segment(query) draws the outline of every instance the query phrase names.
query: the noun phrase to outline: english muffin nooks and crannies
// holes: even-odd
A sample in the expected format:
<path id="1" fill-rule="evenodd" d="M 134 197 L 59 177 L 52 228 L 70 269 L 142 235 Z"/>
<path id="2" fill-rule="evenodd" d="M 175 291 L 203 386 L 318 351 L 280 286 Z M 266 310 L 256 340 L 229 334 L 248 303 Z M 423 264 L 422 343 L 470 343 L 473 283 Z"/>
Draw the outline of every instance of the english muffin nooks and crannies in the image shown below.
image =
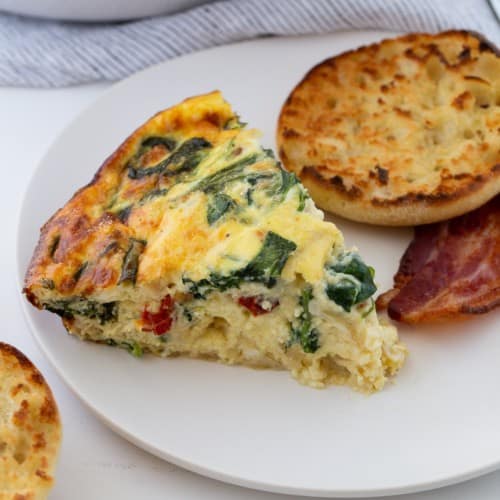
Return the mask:
<path id="1" fill-rule="evenodd" d="M 61 424 L 58 410 L 51 391 L 40 372 L 24 355 L 11 345 L 0 342 L 0 500 L 44 500 L 53 484 L 53 475 L 61 439 Z"/>
<path id="2" fill-rule="evenodd" d="M 330 384 L 346 384 L 367 392 L 379 390 L 404 362 L 406 349 L 399 343 L 395 327 L 379 322 L 372 297 L 376 289 L 372 271 L 355 251 L 345 249 L 341 232 L 332 224 L 326 222 L 295 175 L 282 169 L 271 151 L 261 148 L 256 130 L 245 129 L 219 92 L 189 99 L 156 115 L 130 136 L 100 169 L 91 183 L 82 189 L 45 224 L 26 277 L 24 293 L 33 305 L 60 314 L 68 331 L 82 338 L 125 348 L 138 357 L 144 350 L 161 356 L 183 355 L 216 359 L 226 363 L 287 369 L 301 382 L 318 388 Z"/>
<path id="3" fill-rule="evenodd" d="M 291 93 L 281 111 L 277 137 L 280 154 L 285 166 L 297 174 L 321 208 L 360 222 L 387 225 L 415 225 L 447 219 L 475 209 L 500 192 L 500 58 L 495 49 L 476 35 L 464 32 L 452 31 L 435 35 L 413 34 L 363 47 L 326 60 L 312 69 Z"/>

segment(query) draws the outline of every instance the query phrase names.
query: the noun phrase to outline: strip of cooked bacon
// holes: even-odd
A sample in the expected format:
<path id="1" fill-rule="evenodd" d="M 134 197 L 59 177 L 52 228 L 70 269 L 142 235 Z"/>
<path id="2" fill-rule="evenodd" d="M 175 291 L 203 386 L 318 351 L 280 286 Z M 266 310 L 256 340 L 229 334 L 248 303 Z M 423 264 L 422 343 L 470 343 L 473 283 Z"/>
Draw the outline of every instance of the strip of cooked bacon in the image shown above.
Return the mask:
<path id="1" fill-rule="evenodd" d="M 483 206 L 471 212 L 444 222 L 415 227 L 415 236 L 402 258 L 399 269 L 394 278 L 394 288 L 383 294 L 377 299 L 377 309 L 387 308 L 390 317 L 398 321 L 409 323 L 418 323 L 439 321 L 485 313 L 500 305 L 500 194 Z"/>

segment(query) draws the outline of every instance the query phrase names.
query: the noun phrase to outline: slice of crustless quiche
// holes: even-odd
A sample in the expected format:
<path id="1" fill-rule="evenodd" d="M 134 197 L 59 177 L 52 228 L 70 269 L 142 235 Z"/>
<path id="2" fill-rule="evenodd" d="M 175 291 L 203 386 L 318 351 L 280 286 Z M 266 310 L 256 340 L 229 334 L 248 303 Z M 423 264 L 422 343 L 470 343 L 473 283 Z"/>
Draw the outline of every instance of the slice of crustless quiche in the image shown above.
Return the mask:
<path id="1" fill-rule="evenodd" d="M 398 371 L 406 355 L 393 326 L 379 324 L 372 298 L 374 293 L 373 270 L 365 265 L 356 252 L 345 249 L 340 231 L 323 217 L 293 173 L 285 172 L 269 150 L 261 148 L 256 130 L 245 129 L 219 92 L 188 99 L 158 114 L 134 132 L 102 166 L 90 184 L 82 189 L 44 225 L 25 280 L 25 294 L 32 304 L 60 315 L 67 330 L 80 338 L 128 348 L 135 356 L 147 351 L 161 356 L 180 355 L 216 359 L 226 363 L 287 369 L 301 382 L 317 388 L 332 384 L 347 384 L 368 393 L 382 388 L 388 377 Z"/>

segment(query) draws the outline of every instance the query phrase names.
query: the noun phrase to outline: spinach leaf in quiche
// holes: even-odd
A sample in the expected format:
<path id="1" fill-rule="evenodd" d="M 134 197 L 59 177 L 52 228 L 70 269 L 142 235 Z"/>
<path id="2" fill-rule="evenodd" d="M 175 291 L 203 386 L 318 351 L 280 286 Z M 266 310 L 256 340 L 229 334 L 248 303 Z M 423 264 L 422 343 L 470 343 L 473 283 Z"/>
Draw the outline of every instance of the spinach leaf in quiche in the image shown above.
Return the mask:
<path id="1" fill-rule="evenodd" d="M 165 147 L 169 151 L 173 151 L 176 146 L 176 141 L 170 137 L 158 136 L 150 136 L 143 140 L 141 144 L 138 156 L 141 156 L 152 148 L 157 146 L 161 146 Z"/>
<path id="2" fill-rule="evenodd" d="M 276 282 L 276 278 L 280 276 L 282 270 L 289 256 L 297 247 L 295 243 L 280 236 L 270 230 L 266 236 L 259 252 L 241 272 L 245 281 L 254 281 L 263 283 L 268 287 L 274 286 Z"/>
<path id="3" fill-rule="evenodd" d="M 377 288 L 373 280 L 374 272 L 373 268 L 366 265 L 358 254 L 353 252 L 346 252 L 334 263 L 327 267 L 327 272 L 335 278 L 334 282 L 328 284 L 325 291 L 328 297 L 343 308 L 346 312 L 350 312 L 351 308 L 356 304 L 363 302 L 374 294 Z"/>
<path id="4" fill-rule="evenodd" d="M 129 246 L 123 260 L 122 269 L 118 284 L 122 283 L 127 282 L 131 283 L 135 285 L 137 274 L 139 262 L 139 258 L 144 250 L 146 243 L 145 241 L 136 239 L 134 238 L 130 238 Z"/>
<path id="5" fill-rule="evenodd" d="M 110 346 L 118 346 L 127 350 L 133 356 L 138 358 L 143 355 L 143 350 L 141 346 L 135 341 L 131 342 L 123 341 L 118 342 L 110 338 L 108 338 L 103 342 Z"/>
<path id="6" fill-rule="evenodd" d="M 197 167 L 206 154 L 206 150 L 212 147 L 212 144 L 204 138 L 194 137 L 187 140 L 173 153 L 163 162 L 166 175 L 173 175 L 182 172 L 190 171 Z"/>
<path id="7" fill-rule="evenodd" d="M 44 308 L 49 311 L 57 314 L 63 318 L 71 319 L 76 315 L 84 316 L 93 319 L 98 319 L 101 324 L 116 320 L 118 316 L 118 302 L 101 303 L 94 301 L 85 299 L 81 297 L 73 297 L 73 298 L 53 300 L 44 304 Z"/>
<path id="8" fill-rule="evenodd" d="M 201 179 L 194 187 L 193 190 L 200 190 L 206 193 L 214 193 L 219 192 L 228 184 L 235 181 L 244 179 L 249 175 L 244 173 L 245 166 L 246 167 L 253 164 L 258 160 L 258 154 L 253 154 L 238 160 L 218 171 Z"/>
<path id="9" fill-rule="evenodd" d="M 122 341 L 123 346 L 128 350 L 131 355 L 138 358 L 142 356 L 143 354 L 143 350 L 139 343 L 135 341 L 131 343 L 123 342 Z"/>
<path id="10" fill-rule="evenodd" d="M 225 189 L 229 184 L 240 181 L 245 183 L 250 186 L 247 192 L 247 198 L 249 206 L 253 203 L 252 196 L 253 191 L 258 189 L 257 185 L 261 180 L 272 179 L 278 175 L 273 171 L 267 170 L 249 171 L 245 168 L 267 158 L 265 151 L 255 152 L 239 158 L 224 166 L 223 165 L 234 157 L 235 153 L 242 154 L 242 148 L 233 149 L 229 147 L 229 153 L 222 159 L 221 168 L 213 173 L 208 175 L 197 182 L 190 188 L 189 192 L 199 190 L 207 194 L 219 193 Z"/>
<path id="11" fill-rule="evenodd" d="M 272 196 L 277 196 L 281 202 L 285 199 L 287 194 L 293 186 L 299 185 L 298 190 L 299 203 L 297 209 L 300 212 L 304 210 L 306 201 L 309 197 L 306 191 L 300 184 L 299 180 L 295 174 L 287 171 L 280 166 L 280 173 L 276 180 L 270 188 L 268 194 Z"/>
<path id="12" fill-rule="evenodd" d="M 165 188 L 157 189 L 159 188 L 148 191 L 144 194 L 139 201 L 139 204 L 142 205 L 153 199 L 166 195 L 168 191 L 169 190 Z"/>
<path id="13" fill-rule="evenodd" d="M 133 206 L 132 205 L 128 205 L 116 212 L 116 214 L 117 218 L 124 224 L 126 224 L 131 212 L 133 208 Z"/>
<path id="14" fill-rule="evenodd" d="M 73 281 L 74 283 L 78 282 L 81 277 L 87 268 L 88 266 L 88 262 L 86 261 L 84 262 L 83 262 L 75 272 L 73 276 Z"/>
<path id="15" fill-rule="evenodd" d="M 163 172 L 164 168 L 164 164 L 160 163 L 154 166 L 145 168 L 137 168 L 133 166 L 129 165 L 128 168 L 128 174 L 129 178 L 136 180 L 148 176 Z"/>
<path id="16" fill-rule="evenodd" d="M 218 220 L 227 212 L 236 206 L 236 204 L 232 198 L 227 195 L 223 193 L 217 193 L 209 200 L 207 208 L 207 221 L 209 225 L 213 224 Z"/>
<path id="17" fill-rule="evenodd" d="M 154 166 L 143 168 L 140 167 L 140 163 L 143 156 L 153 148 L 158 146 L 162 146 L 169 152 L 173 151 L 176 146 L 176 142 L 173 138 L 158 136 L 150 136 L 143 140 L 137 152 L 129 162 L 127 166 L 128 168 L 128 176 L 132 179 L 139 179 L 163 171 L 164 167 L 161 162 Z"/>
<path id="18" fill-rule="evenodd" d="M 357 300 L 360 290 L 360 285 L 358 281 L 347 278 L 342 278 L 333 285 L 331 284 L 327 285 L 326 292 L 329 299 L 332 300 L 346 311 L 349 312 L 353 306 L 358 302 Z"/>
<path id="19" fill-rule="evenodd" d="M 55 289 L 55 283 L 52 279 L 46 278 L 41 278 L 40 281 L 41 286 L 46 289 L 52 290 Z"/>
<path id="20" fill-rule="evenodd" d="M 301 188 L 299 192 L 299 203 L 297 208 L 298 212 L 300 212 L 304 211 L 306 202 L 309 197 L 308 193 L 304 190 L 306 189 Z"/>
<path id="21" fill-rule="evenodd" d="M 299 181 L 296 175 L 281 168 L 280 171 L 281 177 L 280 181 L 281 181 L 278 189 L 278 193 L 283 194 L 283 198 L 293 186 L 299 183 Z"/>
<path id="22" fill-rule="evenodd" d="M 208 294 L 215 290 L 224 291 L 233 288 L 237 288 L 242 282 L 256 282 L 261 283 L 270 288 L 274 286 L 290 254 L 297 248 L 295 243 L 280 236 L 273 232 L 268 232 L 265 238 L 262 246 L 258 253 L 244 268 L 236 270 L 227 275 L 211 272 L 207 278 L 200 280 L 196 282 L 186 277 L 183 277 L 183 283 L 187 285 L 188 291 L 196 298 L 201 299 L 205 299 Z"/>
<path id="23" fill-rule="evenodd" d="M 263 152 L 267 157 L 271 159 L 275 159 L 275 155 L 273 150 L 270 148 L 265 148 L 263 147 L 261 148 Z"/>
<path id="24" fill-rule="evenodd" d="M 194 281 L 187 277 L 182 278 L 183 283 L 187 286 L 188 291 L 192 294 L 195 299 L 206 299 L 208 294 L 216 290 L 223 292 L 232 288 L 238 288 L 242 281 L 243 281 L 237 272 L 226 275 L 222 275 L 217 273 L 211 272 L 207 278 L 198 281 Z"/>
<path id="25" fill-rule="evenodd" d="M 312 327 L 312 316 L 309 309 L 309 304 L 313 297 L 312 287 L 308 286 L 303 289 L 298 301 L 301 312 L 299 316 L 292 324 L 290 338 L 287 345 L 288 347 L 296 343 L 300 344 L 305 353 L 314 353 L 319 347 L 319 333 L 317 329 Z"/>
<path id="26" fill-rule="evenodd" d="M 224 125 L 223 129 L 226 130 L 240 129 L 245 127 L 248 123 L 240 121 L 240 117 L 236 114 L 227 121 Z"/>
<path id="27" fill-rule="evenodd" d="M 61 239 L 61 235 L 59 233 L 57 236 L 56 234 L 49 246 L 48 253 L 51 258 L 53 258 L 56 251 L 59 245 Z"/>
<path id="28" fill-rule="evenodd" d="M 142 146 L 137 155 L 129 162 L 128 169 L 128 176 L 132 179 L 137 179 L 156 174 L 164 173 L 167 175 L 173 175 L 178 173 L 192 170 L 199 164 L 205 155 L 207 149 L 213 147 L 206 139 L 198 137 L 194 137 L 184 142 L 171 154 L 155 165 L 148 167 L 140 167 L 141 156 L 149 149 Z M 161 138 L 153 138 L 158 140 Z M 166 148 L 170 151 L 172 149 Z"/>

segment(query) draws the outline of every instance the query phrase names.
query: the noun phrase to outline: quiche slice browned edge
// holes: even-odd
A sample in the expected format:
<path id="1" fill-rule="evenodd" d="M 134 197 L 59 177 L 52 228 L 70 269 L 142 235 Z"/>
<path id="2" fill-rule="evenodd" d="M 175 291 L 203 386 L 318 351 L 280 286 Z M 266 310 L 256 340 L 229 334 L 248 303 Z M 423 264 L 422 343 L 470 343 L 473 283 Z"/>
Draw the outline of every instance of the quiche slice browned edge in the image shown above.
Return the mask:
<path id="1" fill-rule="evenodd" d="M 444 220 L 467 212 L 483 204 L 500 192 L 500 57 L 497 49 L 479 35 L 463 31 L 449 31 L 434 35 L 417 33 L 386 40 L 329 58 L 311 69 L 291 93 L 282 108 L 278 123 L 277 138 L 280 156 L 285 166 L 298 175 L 320 208 L 356 221 L 384 225 L 416 225 Z"/>
<path id="2" fill-rule="evenodd" d="M 372 271 L 354 250 L 345 249 L 340 230 L 325 221 L 296 177 L 282 168 L 271 151 L 261 147 L 256 130 L 246 129 L 218 91 L 188 99 L 161 112 L 139 127 L 105 162 L 89 185 L 83 188 L 44 225 L 27 274 L 24 292 L 32 304 L 60 315 L 67 330 L 78 337 L 128 349 L 136 357 L 147 351 L 160 356 L 181 355 L 213 359 L 229 364 L 286 369 L 301 382 L 317 388 L 332 384 L 346 384 L 366 392 L 378 391 L 403 363 L 406 353 L 393 326 L 379 323 L 372 296 L 376 289 Z"/>

